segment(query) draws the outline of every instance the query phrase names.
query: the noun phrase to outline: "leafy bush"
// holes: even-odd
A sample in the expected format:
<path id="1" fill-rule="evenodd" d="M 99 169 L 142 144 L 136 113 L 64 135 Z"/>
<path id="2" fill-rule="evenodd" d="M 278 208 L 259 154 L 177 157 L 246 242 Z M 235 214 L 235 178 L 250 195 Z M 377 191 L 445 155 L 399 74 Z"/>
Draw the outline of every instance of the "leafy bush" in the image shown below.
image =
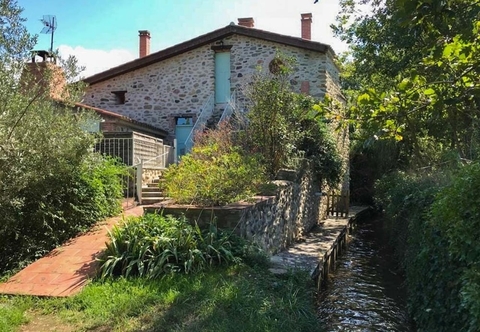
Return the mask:
<path id="1" fill-rule="evenodd" d="M 299 158 L 306 158 L 313 161 L 314 169 L 319 178 L 326 181 L 330 186 L 338 185 L 342 172 L 342 159 L 338 151 L 337 146 L 332 134 L 333 126 L 326 125 L 326 107 L 321 107 L 313 98 L 295 93 L 291 90 L 290 77 L 292 60 L 281 55 L 277 55 L 276 60 L 282 64 L 281 70 L 273 74 L 258 73 L 247 90 L 247 95 L 251 103 L 250 108 L 247 114 L 248 122 L 243 139 L 245 149 L 261 155 L 268 176 L 273 180 L 281 168 L 290 167 Z"/>
<path id="2" fill-rule="evenodd" d="M 292 110 L 292 114 L 289 118 L 290 128 L 295 134 L 294 149 L 297 155 L 299 152 L 305 158 L 311 160 L 314 168 L 314 172 L 331 187 L 335 187 L 339 182 L 343 171 L 342 158 L 338 150 L 333 134 L 332 126 L 327 124 L 327 121 L 324 116 L 324 110 L 310 97 L 302 95 L 296 95 L 296 101 L 297 107 Z"/>
<path id="3" fill-rule="evenodd" d="M 228 235 L 220 232 L 213 223 L 207 230 L 202 230 L 196 225 L 192 225 L 184 218 L 179 219 L 174 217 L 155 214 L 146 214 L 145 216 L 127 219 L 121 227 L 115 226 L 110 233 L 110 242 L 101 261 L 101 277 L 120 275 L 129 276 L 138 276 L 150 278 L 157 278 L 162 275 L 171 272 L 177 272 L 190 273 L 202 270 L 215 264 L 238 262 L 239 258 L 232 255 L 232 245 Z"/>
<path id="4" fill-rule="evenodd" d="M 254 82 L 248 87 L 247 94 L 248 98 L 251 102 L 250 108 L 247 114 L 248 120 L 248 124 L 245 137 L 249 150 L 254 152 L 260 154 L 263 158 L 268 176 L 273 179 L 283 164 L 286 158 L 291 156 L 291 153 L 295 150 L 292 143 L 295 139 L 295 133 L 289 125 L 288 119 L 291 115 L 293 110 L 297 107 L 296 103 L 295 94 L 291 90 L 289 79 L 289 67 L 292 61 L 284 57 L 277 57 L 279 63 L 285 63 L 280 72 L 273 74 L 266 74 L 260 73 L 254 78 Z"/>
<path id="5" fill-rule="evenodd" d="M 480 187 L 480 164 L 475 163 L 464 167 L 453 179 L 452 183 L 441 190 L 432 206 L 429 217 L 429 221 L 425 228 L 430 231 L 424 241 L 429 246 L 424 246 L 424 254 L 417 259 L 415 267 L 419 270 L 410 273 L 423 289 L 423 297 L 414 298 L 420 304 L 415 316 L 421 325 L 438 330 L 478 331 L 480 320 L 480 247 L 477 242 L 480 237 L 480 198 L 478 194 Z M 425 314 L 420 309 L 431 308 L 432 312 Z M 429 276 L 429 282 L 425 283 L 425 278 L 421 279 L 421 274 Z M 431 256 L 425 256 L 429 252 Z"/>
<path id="6" fill-rule="evenodd" d="M 447 170 L 426 174 L 408 175 L 404 173 L 396 173 L 382 179 L 377 185 L 378 202 L 384 206 L 391 238 L 406 270 L 407 282 L 409 294 L 409 309 L 419 328 L 425 331 L 477 331 L 480 317 L 480 291 L 478 286 L 480 281 L 480 251 L 477 243 L 480 236 L 480 213 L 478 191 L 480 187 L 480 165 L 477 163 L 463 167 L 459 170 Z"/>
<path id="7" fill-rule="evenodd" d="M 410 232 L 411 225 L 423 224 L 426 220 L 426 213 L 433 202 L 436 194 L 445 180 L 441 180 L 438 174 L 430 174 L 418 175 L 401 172 L 396 172 L 385 176 L 375 184 L 375 190 L 376 193 L 375 200 L 376 205 L 384 210 L 385 214 L 385 220 L 388 234 L 400 264 L 404 267 L 407 265 L 410 259 L 407 254 L 407 241 L 411 235 Z"/>
<path id="8" fill-rule="evenodd" d="M 0 273 L 20 267 L 30 260 L 37 258 L 98 220 L 119 210 L 119 178 L 117 174 L 121 171 L 113 162 L 90 156 L 95 137 L 84 130 L 81 126 L 96 118 L 93 114 L 73 111 L 71 107 L 83 94 L 83 84 L 78 81 L 79 70 L 76 60 L 72 57 L 64 61 L 56 56 L 56 64 L 49 62 L 32 70 L 33 63 L 26 63 L 32 56 L 31 51 L 36 43 L 36 38 L 29 35 L 21 17 L 22 10 L 15 1 L 2 1 L 0 8 L 1 33 L 0 44 L 0 98 L 2 105 L 0 122 Z"/>
<path id="9" fill-rule="evenodd" d="M 89 154 L 79 161 L 79 165 L 65 163 L 62 167 L 57 165 L 55 172 L 47 167 L 44 171 L 40 171 L 40 165 L 29 169 L 29 173 L 36 169 L 36 173 L 24 187 L 13 193 L 9 193 L 10 202 L 1 202 L 0 207 L 5 212 L 3 222 L 0 228 L 0 264 L 2 272 L 15 268 L 24 261 L 28 261 L 40 257 L 79 232 L 84 231 L 99 220 L 118 213 L 121 208 L 122 187 L 120 175 L 124 172 L 114 159 L 104 159 L 98 155 Z"/>
<path id="10" fill-rule="evenodd" d="M 222 205 L 248 198 L 255 194 L 259 185 L 264 182 L 263 168 L 255 155 L 244 155 L 240 148 L 230 143 L 229 138 L 232 133 L 230 128 L 226 125 L 216 130 L 211 130 L 196 138 L 191 154 L 184 155 L 178 165 L 171 165 L 164 175 L 165 181 L 165 189 L 169 197 L 173 198 L 179 204 L 192 204 L 206 206 Z"/>

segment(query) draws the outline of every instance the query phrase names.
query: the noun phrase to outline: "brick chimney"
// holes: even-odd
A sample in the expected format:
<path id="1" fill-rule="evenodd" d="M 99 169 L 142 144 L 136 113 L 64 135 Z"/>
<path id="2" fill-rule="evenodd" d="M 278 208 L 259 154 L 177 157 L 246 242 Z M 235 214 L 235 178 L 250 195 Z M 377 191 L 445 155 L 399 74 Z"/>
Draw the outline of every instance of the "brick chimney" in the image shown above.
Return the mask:
<path id="1" fill-rule="evenodd" d="M 247 18 L 238 18 L 238 24 L 239 26 L 243 26 L 249 28 L 254 28 L 254 19 L 251 17 Z"/>
<path id="2" fill-rule="evenodd" d="M 150 32 L 147 30 L 139 30 L 139 57 L 141 58 L 149 55 L 150 53 Z"/>
<path id="3" fill-rule="evenodd" d="M 45 94 L 54 99 L 63 99 L 68 96 L 68 91 L 65 89 L 66 85 L 66 79 L 62 68 L 57 65 L 55 56 L 47 51 L 32 51 L 32 57 L 31 62 L 26 63 L 20 79 L 21 84 L 24 89 L 32 90 L 41 95 Z"/>
<path id="4" fill-rule="evenodd" d="M 301 38 L 308 40 L 311 40 L 311 33 L 312 17 L 312 13 L 303 13 L 305 14 L 301 14 Z"/>

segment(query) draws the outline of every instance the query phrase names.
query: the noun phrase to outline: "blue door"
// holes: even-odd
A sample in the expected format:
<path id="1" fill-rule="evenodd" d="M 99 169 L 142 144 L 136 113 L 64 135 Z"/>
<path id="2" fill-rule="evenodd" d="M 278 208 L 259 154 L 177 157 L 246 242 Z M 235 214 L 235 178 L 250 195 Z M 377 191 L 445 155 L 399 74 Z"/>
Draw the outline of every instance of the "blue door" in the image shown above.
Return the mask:
<path id="1" fill-rule="evenodd" d="M 220 52 L 215 54 L 215 103 L 224 103 L 229 101 L 230 95 L 230 52 Z"/>
<path id="2" fill-rule="evenodd" d="M 193 119 L 190 117 L 180 117 L 176 119 L 175 136 L 177 143 L 177 157 L 178 159 L 189 151 L 192 145 L 193 137 L 188 138 L 193 128 Z M 185 141 L 189 138 L 189 142 Z"/>

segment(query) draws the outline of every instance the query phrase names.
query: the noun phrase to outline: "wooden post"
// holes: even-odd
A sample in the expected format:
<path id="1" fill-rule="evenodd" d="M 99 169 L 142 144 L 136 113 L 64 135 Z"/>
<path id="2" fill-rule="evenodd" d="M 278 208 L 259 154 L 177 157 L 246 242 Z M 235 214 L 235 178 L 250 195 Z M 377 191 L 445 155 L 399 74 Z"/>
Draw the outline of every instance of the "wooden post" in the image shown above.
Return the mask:
<path id="1" fill-rule="evenodd" d="M 138 200 L 138 204 L 141 205 L 142 203 L 142 183 L 143 163 L 143 158 L 138 166 L 137 164 L 136 171 L 136 187 Z"/>

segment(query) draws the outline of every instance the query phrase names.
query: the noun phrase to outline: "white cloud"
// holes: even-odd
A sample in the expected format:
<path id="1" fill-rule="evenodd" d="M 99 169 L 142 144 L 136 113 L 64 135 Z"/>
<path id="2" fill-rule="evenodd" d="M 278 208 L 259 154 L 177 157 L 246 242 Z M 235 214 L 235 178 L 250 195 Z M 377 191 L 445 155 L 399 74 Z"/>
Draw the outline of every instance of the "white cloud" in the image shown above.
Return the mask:
<path id="1" fill-rule="evenodd" d="M 135 59 L 135 56 L 130 51 L 123 49 L 115 49 L 107 51 L 95 49 L 87 49 L 81 46 L 72 47 L 68 45 L 61 45 L 58 47 L 61 58 L 66 58 L 71 55 L 73 55 L 77 58 L 79 66 L 85 67 L 85 69 L 80 75 L 84 77 L 88 77 L 111 68 Z"/>

